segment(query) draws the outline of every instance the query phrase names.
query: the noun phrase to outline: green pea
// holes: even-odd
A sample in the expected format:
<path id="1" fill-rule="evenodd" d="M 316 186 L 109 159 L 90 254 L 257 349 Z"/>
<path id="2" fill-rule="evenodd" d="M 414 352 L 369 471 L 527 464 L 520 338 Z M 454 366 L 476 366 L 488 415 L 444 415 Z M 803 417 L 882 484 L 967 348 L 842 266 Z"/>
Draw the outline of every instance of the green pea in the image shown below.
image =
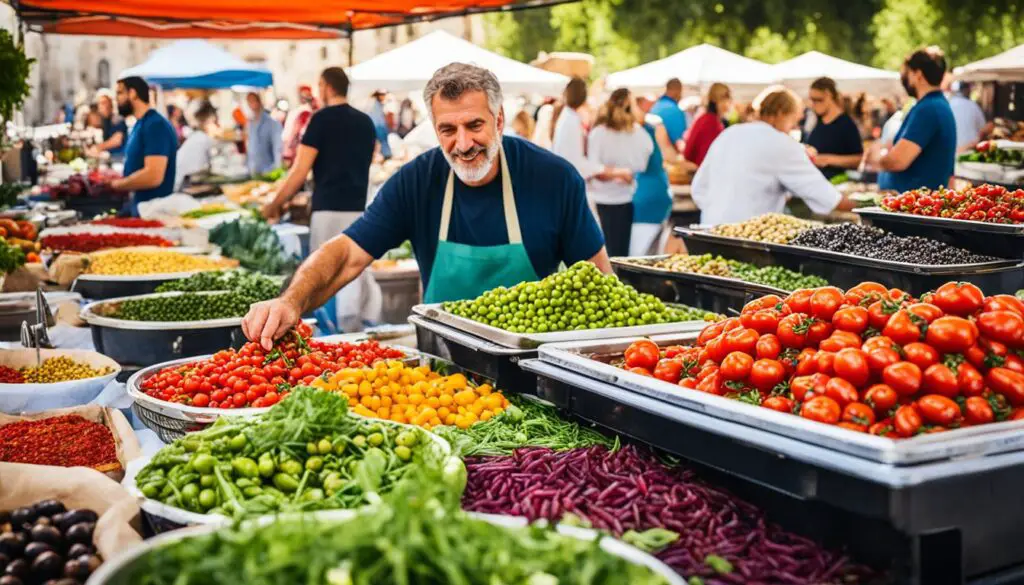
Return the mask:
<path id="1" fill-rule="evenodd" d="M 200 506 L 207 510 L 217 505 L 217 497 L 216 492 L 212 489 L 204 489 L 198 494 L 198 498 Z"/>

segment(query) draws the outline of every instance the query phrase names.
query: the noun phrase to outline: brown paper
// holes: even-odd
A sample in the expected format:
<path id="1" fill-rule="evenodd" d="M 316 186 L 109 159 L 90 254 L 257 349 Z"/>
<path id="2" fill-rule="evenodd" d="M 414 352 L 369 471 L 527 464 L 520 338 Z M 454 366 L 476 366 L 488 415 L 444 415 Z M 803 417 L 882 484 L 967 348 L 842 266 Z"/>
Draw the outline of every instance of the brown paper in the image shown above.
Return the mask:
<path id="1" fill-rule="evenodd" d="M 84 467 L 66 468 L 9 463 L 0 463 L 0 509 L 9 510 L 48 499 L 55 499 L 62 502 L 69 509 L 91 509 L 100 516 L 94 530 L 93 541 L 100 555 L 104 560 L 113 558 L 119 553 L 142 540 L 139 534 L 139 509 L 134 498 L 115 481 L 101 473 Z"/>
<path id="2" fill-rule="evenodd" d="M 3 281 L 3 292 L 11 293 L 18 292 L 35 292 L 38 286 L 44 283 L 48 278 L 48 274 L 45 266 L 41 263 L 30 263 L 22 266 L 6 276 Z"/>
<path id="3" fill-rule="evenodd" d="M 84 272 L 88 265 L 88 257 L 84 254 L 64 252 L 51 263 L 49 270 L 49 279 L 66 289 L 71 285 L 78 276 Z"/>
<path id="4" fill-rule="evenodd" d="M 78 415 L 87 420 L 103 424 L 110 429 L 114 440 L 116 453 L 122 468 L 113 470 L 100 470 L 106 472 L 116 481 L 120 481 L 124 476 L 124 471 L 128 462 L 141 456 L 141 448 L 133 430 L 125 417 L 120 411 L 95 405 L 82 406 L 51 410 L 27 415 L 15 416 L 0 413 L 0 426 L 21 421 L 33 421 L 65 415 Z"/>

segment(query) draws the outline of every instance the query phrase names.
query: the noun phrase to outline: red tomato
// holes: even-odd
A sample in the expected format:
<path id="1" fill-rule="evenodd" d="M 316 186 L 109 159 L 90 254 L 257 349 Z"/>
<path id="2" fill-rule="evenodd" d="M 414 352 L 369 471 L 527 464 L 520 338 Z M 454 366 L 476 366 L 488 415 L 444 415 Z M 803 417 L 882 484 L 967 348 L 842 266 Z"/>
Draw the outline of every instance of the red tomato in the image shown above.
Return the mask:
<path id="1" fill-rule="evenodd" d="M 742 352 L 752 356 L 755 354 L 756 345 L 760 335 L 756 330 L 747 328 L 737 328 L 726 334 L 725 341 L 725 345 L 729 353 L 734 352 Z"/>
<path id="2" fill-rule="evenodd" d="M 678 382 L 681 376 L 682 370 L 682 363 L 674 359 L 660 359 L 653 372 L 653 377 L 674 384 Z"/>
<path id="3" fill-rule="evenodd" d="M 877 335 L 868 339 L 863 343 L 862 348 L 864 351 L 869 352 L 876 348 L 887 348 L 896 350 L 900 348 L 888 337 L 881 335 Z"/>
<path id="4" fill-rule="evenodd" d="M 200 393 L 195 395 L 192 399 L 191 406 L 202 407 L 207 407 L 210 403 L 210 397 L 206 394 Z"/>
<path id="5" fill-rule="evenodd" d="M 852 422 L 844 421 L 840 421 L 836 426 L 853 431 L 858 432 L 866 433 L 869 428 L 866 426 L 857 424 Z"/>
<path id="6" fill-rule="evenodd" d="M 942 353 L 961 353 L 974 345 L 977 339 L 977 331 L 972 323 L 964 318 L 952 316 L 945 316 L 937 319 L 929 324 L 926 333 L 926 342 Z"/>
<path id="7" fill-rule="evenodd" d="M 1004 294 L 999 294 L 986 298 L 983 304 L 983 312 L 1002 311 L 1010 311 L 1024 316 L 1024 302 L 1012 295 Z"/>
<path id="8" fill-rule="evenodd" d="M 815 291 L 814 289 L 801 289 L 791 293 L 784 302 L 790 309 L 794 313 L 801 313 L 808 314 L 810 311 L 810 301 Z"/>
<path id="9" fill-rule="evenodd" d="M 943 316 L 943 311 L 935 305 L 930 303 L 916 303 L 907 307 L 907 311 L 922 318 L 928 323 L 930 323 Z"/>
<path id="10" fill-rule="evenodd" d="M 722 362 L 720 368 L 720 372 L 723 379 L 727 381 L 737 381 L 745 379 L 750 373 L 754 361 L 751 356 L 740 351 L 732 351 Z"/>
<path id="11" fill-rule="evenodd" d="M 894 350 L 890 348 L 884 348 L 880 347 L 871 350 L 867 352 L 867 359 L 869 368 L 872 375 L 879 376 L 886 367 L 892 364 L 900 361 L 900 355 Z"/>
<path id="12" fill-rule="evenodd" d="M 893 427 L 893 420 L 889 418 L 884 420 L 877 422 L 869 427 L 868 432 L 873 435 L 887 437 L 895 436 L 895 431 Z"/>
<path id="13" fill-rule="evenodd" d="M 691 389 L 696 389 L 698 383 L 695 378 L 684 378 L 677 384 L 681 387 Z"/>
<path id="14" fill-rule="evenodd" d="M 810 318 L 801 313 L 793 313 L 781 319 L 778 329 L 776 334 L 784 347 L 800 349 L 804 347 L 807 339 L 807 331 L 811 324 Z"/>
<path id="15" fill-rule="evenodd" d="M 930 301 L 940 308 L 944 313 L 965 317 L 977 311 L 983 304 L 984 296 L 981 290 L 975 285 L 964 282 L 949 282 L 937 288 Z"/>
<path id="16" fill-rule="evenodd" d="M 930 423 L 944 426 L 948 426 L 959 420 L 961 415 L 959 406 L 954 401 L 947 397 L 935 394 L 929 394 L 918 399 L 916 403 L 921 416 Z"/>
<path id="17" fill-rule="evenodd" d="M 994 421 L 995 415 L 992 407 L 987 400 L 979 396 L 972 396 L 967 398 L 964 405 L 963 412 L 965 422 L 974 425 L 990 423 Z"/>
<path id="18" fill-rule="evenodd" d="M 1012 348 L 1017 349 L 1024 347 L 1024 318 L 1021 314 L 1009 311 L 990 311 L 981 313 L 977 320 L 977 326 L 981 334 L 985 337 L 1005 344 Z"/>
<path id="19" fill-rule="evenodd" d="M 846 380 L 856 387 L 861 388 L 868 382 L 871 372 L 867 354 L 862 350 L 858 348 L 844 348 L 836 354 L 833 367 L 835 375 Z"/>
<path id="20" fill-rule="evenodd" d="M 730 351 L 726 343 L 726 334 L 725 333 L 711 340 L 704 346 L 707 353 L 707 358 L 715 362 L 721 362 Z"/>
<path id="21" fill-rule="evenodd" d="M 908 344 L 903 347 L 903 352 L 905 360 L 914 364 L 923 370 L 939 361 L 940 357 L 939 353 L 933 346 L 919 342 L 914 342 Z"/>
<path id="22" fill-rule="evenodd" d="M 808 394 L 812 393 L 814 386 L 814 377 L 809 375 L 807 376 L 798 376 L 793 378 L 790 382 L 790 390 L 796 400 L 801 402 L 804 401 Z"/>
<path id="23" fill-rule="evenodd" d="M 1014 354 L 1007 354 L 1004 359 L 1003 367 L 1019 373 L 1024 373 L 1024 360 Z"/>
<path id="24" fill-rule="evenodd" d="M 845 422 L 861 425 L 866 429 L 876 422 L 876 414 L 869 405 L 857 402 L 851 402 L 844 407 L 841 420 Z"/>
<path id="25" fill-rule="evenodd" d="M 776 360 L 766 359 L 758 359 L 751 367 L 749 377 L 750 384 L 762 392 L 767 392 L 773 389 L 777 385 L 783 382 L 785 378 L 785 369 L 783 365 Z"/>
<path id="26" fill-rule="evenodd" d="M 652 372 L 646 368 L 642 367 L 633 367 L 628 369 L 629 372 L 640 375 L 649 377 L 653 377 Z"/>
<path id="27" fill-rule="evenodd" d="M 931 365 L 923 371 L 922 383 L 921 387 L 923 391 L 950 398 L 953 398 L 959 395 L 959 387 L 957 379 L 957 374 L 950 368 L 944 364 L 940 363 L 936 363 Z"/>
<path id="28" fill-rule="evenodd" d="M 816 358 L 817 350 L 810 348 L 805 348 L 797 355 L 797 362 L 794 373 L 798 376 L 810 376 L 816 372 L 817 362 Z"/>
<path id="29" fill-rule="evenodd" d="M 868 326 L 869 320 L 869 313 L 866 308 L 859 306 L 853 306 L 840 309 L 832 316 L 832 326 L 837 330 L 847 331 L 858 334 L 862 333 Z"/>
<path id="30" fill-rule="evenodd" d="M 810 315 L 823 321 L 830 322 L 833 316 L 845 301 L 845 296 L 843 292 L 836 287 L 829 286 L 816 289 L 810 299 Z"/>
<path id="31" fill-rule="evenodd" d="M 1020 408 L 1013 410 L 1011 414 L 1008 419 L 1012 421 L 1020 420 L 1024 420 L 1024 408 Z"/>
<path id="32" fill-rule="evenodd" d="M 774 294 L 770 294 L 751 301 L 745 304 L 740 314 L 753 313 L 766 309 L 777 309 L 778 305 L 783 302 L 782 298 Z"/>
<path id="33" fill-rule="evenodd" d="M 897 434 L 903 437 L 910 437 L 919 432 L 923 424 L 922 417 L 914 404 L 908 404 L 898 408 L 894 417 L 894 427 Z"/>
<path id="34" fill-rule="evenodd" d="M 777 336 L 773 333 L 766 333 L 760 337 L 755 347 L 756 357 L 759 359 L 777 359 L 782 350 L 782 346 Z"/>
<path id="35" fill-rule="evenodd" d="M 713 374 L 717 373 L 719 369 L 718 365 L 713 363 L 707 363 L 698 373 L 696 377 L 698 381 L 700 381 Z"/>
<path id="36" fill-rule="evenodd" d="M 763 407 L 783 413 L 792 414 L 794 406 L 793 402 L 788 398 L 781 396 L 771 396 L 766 398 L 762 404 Z"/>
<path id="37" fill-rule="evenodd" d="M 673 358 L 678 356 L 688 351 L 688 348 L 678 345 L 673 345 L 665 348 L 665 358 Z"/>
<path id="38" fill-rule="evenodd" d="M 833 331 L 833 327 L 830 323 L 825 321 L 816 320 L 809 326 L 807 336 L 806 345 L 813 347 L 817 346 L 832 335 Z"/>
<path id="39" fill-rule="evenodd" d="M 824 394 L 835 401 L 842 407 L 849 403 L 859 401 L 859 396 L 855 387 L 849 382 L 841 378 L 835 377 L 830 379 L 826 385 Z"/>
<path id="40" fill-rule="evenodd" d="M 890 337 L 896 344 L 903 345 L 921 340 L 921 332 L 919 326 L 913 321 L 916 319 L 924 320 L 917 316 L 912 316 L 907 310 L 898 310 L 890 319 L 888 323 L 882 331 L 885 336 Z"/>
<path id="41" fill-rule="evenodd" d="M 1024 406 L 1024 374 L 1019 373 L 1002 367 L 992 368 L 985 376 L 985 380 L 989 388 L 998 393 L 1004 395 L 1011 404 L 1016 407 Z"/>
<path id="42" fill-rule="evenodd" d="M 980 396 L 984 390 L 984 379 L 980 372 L 970 363 L 965 362 L 958 365 L 956 369 L 958 390 L 963 396 Z"/>
<path id="43" fill-rule="evenodd" d="M 724 332 L 724 322 L 721 322 L 713 324 L 707 326 L 702 330 L 697 339 L 697 346 L 703 346 L 713 339 L 717 337 Z"/>
<path id="44" fill-rule="evenodd" d="M 899 362 L 886 367 L 882 376 L 884 382 L 891 387 L 901 396 L 911 396 L 919 390 L 922 380 L 922 372 L 918 366 L 909 362 Z"/>
<path id="45" fill-rule="evenodd" d="M 721 381 L 720 373 L 716 371 L 716 372 L 699 381 L 697 385 L 697 390 L 713 394 L 720 395 L 724 394 Z"/>
<path id="46" fill-rule="evenodd" d="M 805 418 L 828 424 L 835 424 L 839 421 L 841 414 L 841 410 L 839 404 L 834 400 L 826 396 L 816 396 L 803 403 L 800 411 L 800 415 Z"/>
<path id="47" fill-rule="evenodd" d="M 827 351 L 837 352 L 846 348 L 859 348 L 862 342 L 859 335 L 846 331 L 834 331 L 830 337 L 819 344 L 819 349 Z"/>
<path id="48" fill-rule="evenodd" d="M 869 326 L 879 331 L 884 330 L 891 318 L 899 309 L 899 305 L 885 300 L 881 300 L 875 302 L 868 306 L 869 316 Z"/>
<path id="49" fill-rule="evenodd" d="M 834 375 L 834 366 L 836 354 L 833 352 L 819 350 L 815 356 L 816 366 L 815 371 L 830 376 Z"/>
<path id="50" fill-rule="evenodd" d="M 876 413 L 880 416 L 886 415 L 896 404 L 898 400 L 898 395 L 892 388 L 885 384 L 875 384 L 867 389 L 864 395 L 864 402 L 873 407 Z"/>
<path id="51" fill-rule="evenodd" d="M 626 366 L 630 368 L 637 367 L 652 369 L 657 365 L 660 355 L 659 347 L 652 341 L 644 339 L 632 343 L 626 350 L 624 355 Z M 304 375 L 299 367 L 292 370 L 292 376 L 297 378 Z"/>
<path id="52" fill-rule="evenodd" d="M 741 314 L 740 319 L 742 324 L 746 327 L 756 330 L 759 334 L 774 333 L 777 329 L 781 316 L 778 311 L 771 309 L 763 309 L 756 312 L 749 312 Z"/>

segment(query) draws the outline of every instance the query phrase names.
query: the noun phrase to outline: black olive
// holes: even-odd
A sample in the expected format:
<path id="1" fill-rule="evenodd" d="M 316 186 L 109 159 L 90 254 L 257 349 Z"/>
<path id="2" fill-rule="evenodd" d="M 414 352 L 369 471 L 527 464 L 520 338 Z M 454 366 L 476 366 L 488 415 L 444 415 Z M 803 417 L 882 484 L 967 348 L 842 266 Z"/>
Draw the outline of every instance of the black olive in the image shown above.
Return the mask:
<path id="1" fill-rule="evenodd" d="M 90 545 L 81 543 L 75 543 L 70 546 L 67 552 L 67 558 L 77 558 L 83 555 L 89 555 L 93 553 L 94 549 Z"/>
<path id="2" fill-rule="evenodd" d="M 23 534 L 15 532 L 6 532 L 0 536 L 0 551 L 12 558 L 19 557 L 23 553 L 27 540 Z"/>
<path id="3" fill-rule="evenodd" d="M 81 582 L 79 580 L 71 578 L 62 578 L 48 581 L 43 585 L 81 585 Z"/>
<path id="4" fill-rule="evenodd" d="M 51 517 L 66 511 L 64 504 L 57 500 L 52 499 L 48 500 L 45 500 L 38 502 L 34 505 L 35 511 L 41 516 Z"/>
<path id="5" fill-rule="evenodd" d="M 53 546 L 45 542 L 32 542 L 27 545 L 24 550 L 24 558 L 31 562 L 38 556 L 44 552 L 50 551 L 54 551 Z"/>
<path id="6" fill-rule="evenodd" d="M 12 525 L 19 527 L 25 524 L 31 524 L 34 522 L 38 515 L 32 507 L 23 507 L 22 508 L 18 508 L 12 511 L 10 520 Z"/>
<path id="7" fill-rule="evenodd" d="M 99 518 L 94 511 L 86 509 L 75 509 L 64 513 L 57 522 L 58 526 L 65 532 L 74 525 L 85 522 L 96 522 Z"/>
<path id="8" fill-rule="evenodd" d="M 44 542 L 49 544 L 56 548 L 61 545 L 62 537 L 60 531 L 56 528 L 52 526 L 40 525 L 35 525 L 31 531 L 31 540 L 39 542 Z"/>
<path id="9" fill-rule="evenodd" d="M 28 562 L 23 559 L 16 559 L 8 564 L 5 570 L 5 574 L 14 576 L 22 580 L 26 580 L 28 578 L 30 566 Z"/>
<path id="10" fill-rule="evenodd" d="M 72 526 L 66 531 L 65 536 L 69 543 L 80 543 L 87 544 L 92 542 L 92 537 L 95 524 L 91 522 L 82 522 Z"/>
<path id="11" fill-rule="evenodd" d="M 89 554 L 91 555 L 84 555 L 80 556 L 77 560 L 81 563 L 87 565 L 89 569 L 89 573 L 93 572 L 103 563 L 98 556 Z"/>
<path id="12" fill-rule="evenodd" d="M 17 577 L 12 575 L 3 575 L 0 579 L 0 585 L 23 585 L 23 581 Z"/>
<path id="13" fill-rule="evenodd" d="M 85 581 L 88 577 L 90 573 L 89 568 L 87 563 L 83 563 L 78 560 L 69 560 L 64 565 L 63 574 L 65 578 L 71 578 L 80 581 Z"/>
<path id="14" fill-rule="evenodd" d="M 42 525 L 43 526 L 52 526 L 52 520 L 48 517 L 44 516 L 40 516 L 40 517 L 36 519 L 35 525 L 38 526 Z"/>
<path id="15" fill-rule="evenodd" d="M 35 580 L 41 582 L 46 580 L 59 578 L 62 574 L 64 567 L 64 561 L 59 555 L 53 552 L 44 552 L 37 557 L 33 562 L 31 566 L 32 575 Z"/>

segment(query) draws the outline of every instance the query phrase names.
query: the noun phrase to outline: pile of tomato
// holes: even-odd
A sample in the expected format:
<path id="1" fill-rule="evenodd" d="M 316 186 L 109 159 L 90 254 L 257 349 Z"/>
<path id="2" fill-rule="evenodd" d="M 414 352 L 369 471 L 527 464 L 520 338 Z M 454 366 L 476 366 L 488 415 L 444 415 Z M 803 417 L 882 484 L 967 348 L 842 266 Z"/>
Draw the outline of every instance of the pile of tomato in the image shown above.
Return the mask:
<path id="1" fill-rule="evenodd" d="M 902 291 L 868 281 L 845 292 L 835 287 L 799 290 L 784 299 L 772 294 L 746 304 L 740 315 L 704 328 L 693 347 L 671 346 L 662 349 L 648 339 L 636 342 L 625 351 L 623 368 L 686 388 L 727 397 L 857 431 L 897 438 L 1024 417 L 1024 302 L 1010 295 L 985 296 L 975 284 L 950 282 L 917 300 Z"/>
<path id="2" fill-rule="evenodd" d="M 377 341 L 332 344 L 311 339 L 308 325 L 302 324 L 281 338 L 270 352 L 265 352 L 258 343 L 248 342 L 239 350 L 223 350 L 204 360 L 165 368 L 142 382 L 141 389 L 149 396 L 162 400 L 191 406 L 229 409 L 248 407 L 268 407 L 274 405 L 296 385 L 307 385 L 325 373 L 332 373 L 348 367 L 358 368 L 383 360 L 405 357 L 400 350 L 380 345 Z"/>
<path id="3" fill-rule="evenodd" d="M 923 189 L 908 191 L 902 194 L 885 196 L 881 201 L 881 206 L 889 211 L 936 217 L 997 223 L 1024 224 L 1024 190 L 1019 189 L 1011 191 L 1001 186 L 986 185 L 960 190 L 949 190 L 944 188 L 934 191 Z"/>

